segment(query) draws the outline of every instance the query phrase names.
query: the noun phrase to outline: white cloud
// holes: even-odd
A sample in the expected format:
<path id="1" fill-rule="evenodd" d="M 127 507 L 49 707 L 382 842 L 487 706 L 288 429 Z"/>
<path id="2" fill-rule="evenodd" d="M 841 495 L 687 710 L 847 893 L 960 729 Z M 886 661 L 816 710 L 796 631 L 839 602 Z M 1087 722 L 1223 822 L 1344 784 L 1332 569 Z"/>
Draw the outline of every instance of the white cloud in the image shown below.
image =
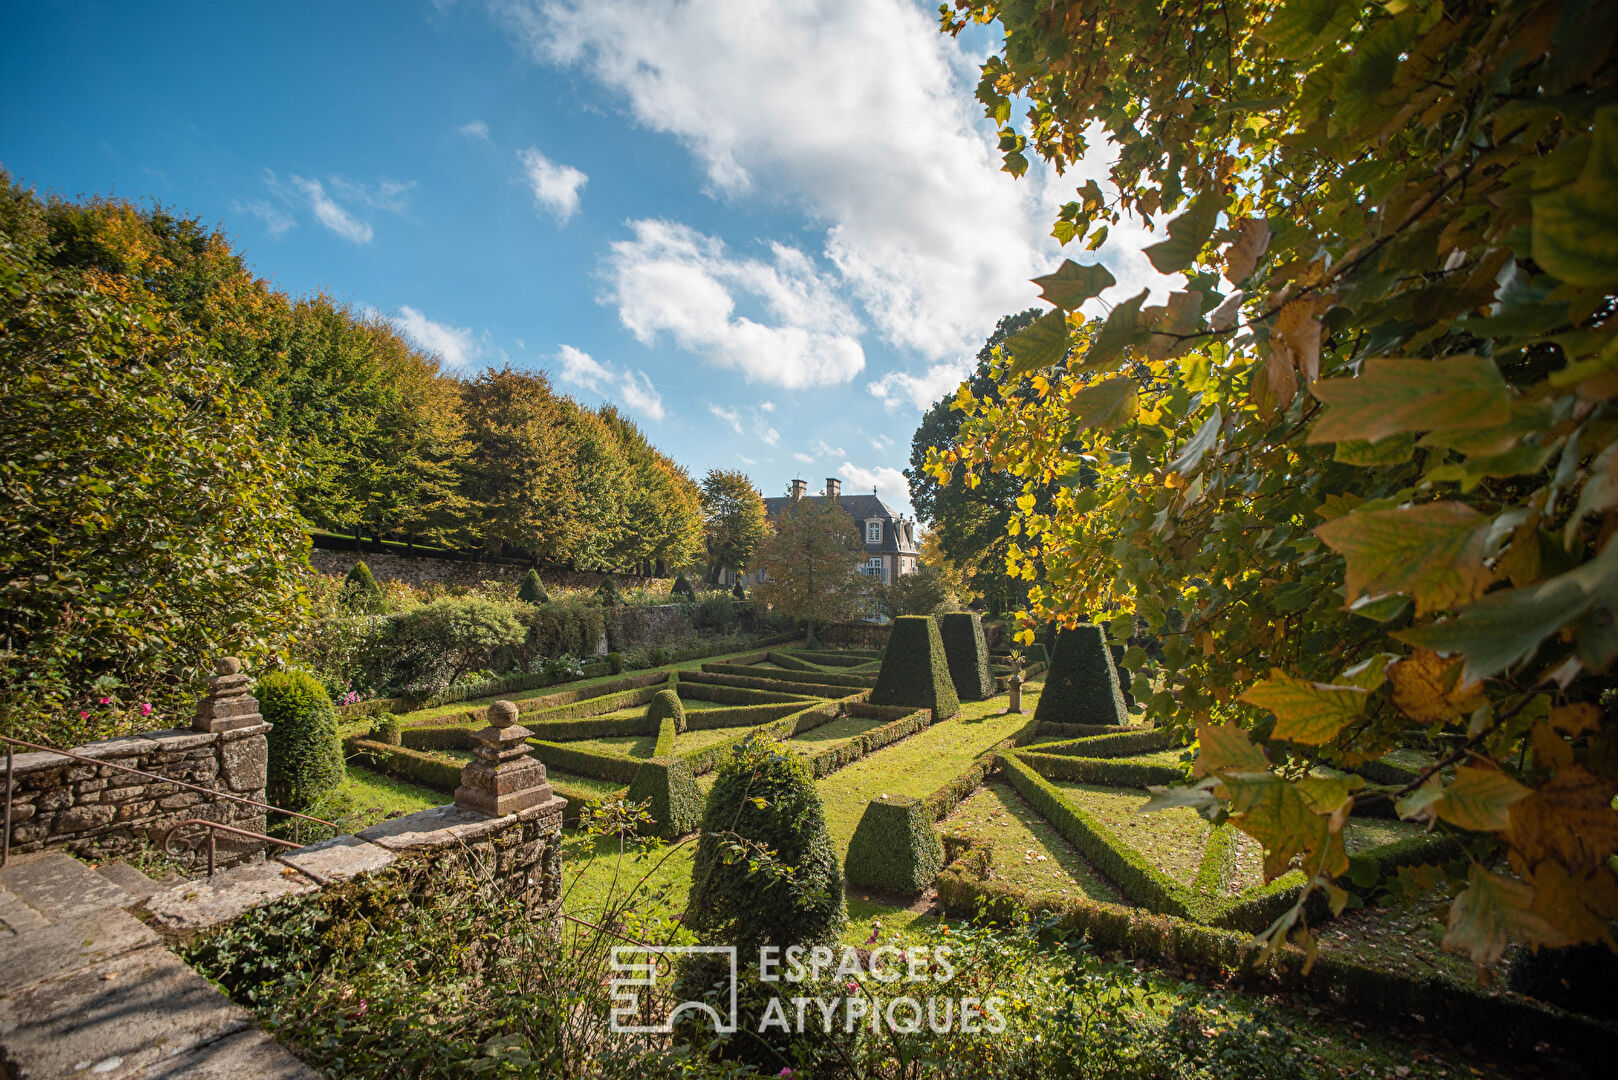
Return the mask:
<path id="1" fill-rule="evenodd" d="M 328 178 L 331 192 L 322 181 L 292 174 L 283 181 L 273 170 L 265 169 L 263 182 L 282 204 L 295 209 L 306 210 L 322 225 L 343 238 L 359 244 L 369 243 L 375 234 L 372 225 L 343 204 L 358 204 L 399 215 L 408 208 L 408 194 L 416 185 L 415 181 L 402 181 L 385 178 L 373 186 L 338 176 Z M 237 204 L 239 208 L 262 217 L 274 236 L 292 227 L 293 216 L 260 199 Z"/>
<path id="2" fill-rule="evenodd" d="M 416 181 L 400 181 L 384 178 L 374 187 L 339 176 L 331 178 L 332 188 L 349 201 L 363 203 L 373 208 L 393 213 L 403 213 L 408 207 L 407 195 L 416 185 Z"/>
<path id="3" fill-rule="evenodd" d="M 759 403 L 758 408 L 765 413 L 773 413 L 776 407 L 775 402 L 766 400 Z"/>
<path id="4" fill-rule="evenodd" d="M 799 462 L 803 464 L 814 464 L 817 459 L 812 456 L 802 452 L 794 452 L 793 457 Z"/>
<path id="5" fill-rule="evenodd" d="M 850 494 L 862 493 L 875 489 L 878 495 L 902 511 L 909 510 L 909 484 L 901 471 L 890 467 L 878 466 L 872 469 L 860 468 L 845 460 L 840 467 L 840 475 L 843 481 L 843 490 Z"/>
<path id="6" fill-rule="evenodd" d="M 264 223 L 267 232 L 273 237 L 278 237 L 296 226 L 296 219 L 283 209 L 265 200 L 259 199 L 251 199 L 234 201 L 233 209 L 240 213 L 249 213 L 261 219 Z"/>
<path id="7" fill-rule="evenodd" d="M 880 451 L 886 451 L 891 450 L 894 444 L 892 439 L 885 435 L 877 435 L 870 440 L 873 447 Z"/>
<path id="8" fill-rule="evenodd" d="M 907 407 L 920 411 L 926 409 L 939 399 L 954 392 L 971 366 L 969 362 L 939 364 L 931 366 L 920 376 L 900 371 L 893 371 L 867 385 L 869 392 L 881 400 L 889 411 L 899 411 Z"/>
<path id="9" fill-rule="evenodd" d="M 817 439 L 813 445 L 815 452 L 823 457 L 840 457 L 845 455 L 846 451 L 839 447 L 835 448 L 830 446 L 824 439 Z"/>
<path id="10" fill-rule="evenodd" d="M 760 417 L 754 420 L 754 435 L 762 442 L 773 447 L 778 445 L 780 438 L 780 432 L 769 425 Z"/>
<path id="11" fill-rule="evenodd" d="M 710 403 L 709 410 L 713 415 L 727 423 L 736 435 L 741 435 L 743 431 L 742 419 L 738 410 L 724 408 L 718 405 Z"/>
<path id="12" fill-rule="evenodd" d="M 573 166 L 555 164 L 536 148 L 531 147 L 518 153 L 530 187 L 537 203 L 548 210 L 560 224 L 564 224 L 579 210 L 580 192 L 587 182 L 587 175 Z"/>
<path id="13" fill-rule="evenodd" d="M 370 224 L 352 215 L 328 195 L 320 181 L 293 175 L 287 179 L 292 189 L 302 197 L 317 220 L 328 229 L 342 237 L 356 243 L 365 244 L 373 238 L 373 230 Z"/>
<path id="14" fill-rule="evenodd" d="M 662 400 L 644 371 L 632 370 L 615 371 L 574 346 L 562 344 L 554 358 L 559 366 L 558 376 L 562 382 L 609 397 L 617 396 L 629 408 L 655 421 L 662 421 L 666 415 Z"/>
<path id="15" fill-rule="evenodd" d="M 488 124 L 482 120 L 475 120 L 459 126 L 457 130 L 459 134 L 469 139 L 478 140 L 488 143 L 492 141 Z"/>
<path id="16" fill-rule="evenodd" d="M 749 466 L 753 466 L 757 464 L 757 460 L 744 455 L 737 455 L 738 460 L 742 463 Z"/>
<path id="17" fill-rule="evenodd" d="M 675 222 L 642 220 L 630 222 L 635 239 L 613 242 L 608 262 L 609 301 L 617 305 L 621 322 L 646 346 L 667 331 L 680 348 L 702 355 L 715 366 L 740 371 L 747 380 L 796 389 L 845 383 L 865 367 L 864 351 L 856 336 L 861 328 L 856 317 L 803 252 L 780 243 L 771 244 L 772 261 L 730 258 L 722 241 Z M 771 325 L 735 313 L 737 293 L 756 303 Z"/>
<path id="18" fill-rule="evenodd" d="M 481 348 L 475 335 L 470 329 L 456 327 L 431 320 L 420 311 L 410 306 L 401 306 L 398 315 L 388 318 L 400 331 L 422 348 L 437 354 L 451 368 L 465 368 L 481 354 Z"/>

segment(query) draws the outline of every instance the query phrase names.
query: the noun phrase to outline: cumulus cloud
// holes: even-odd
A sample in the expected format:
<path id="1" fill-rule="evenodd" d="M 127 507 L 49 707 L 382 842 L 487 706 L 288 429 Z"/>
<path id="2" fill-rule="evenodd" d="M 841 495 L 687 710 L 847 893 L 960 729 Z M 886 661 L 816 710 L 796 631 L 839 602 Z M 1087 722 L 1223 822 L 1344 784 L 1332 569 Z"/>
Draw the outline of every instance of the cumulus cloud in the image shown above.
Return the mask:
<path id="1" fill-rule="evenodd" d="M 484 120 L 474 120 L 458 127 L 457 132 L 466 138 L 487 143 L 491 141 L 489 126 Z"/>
<path id="2" fill-rule="evenodd" d="M 680 348 L 703 356 L 715 366 L 738 371 L 747 379 L 794 390 L 849 382 L 865 365 L 864 351 L 858 339 L 859 321 L 805 253 L 782 243 L 772 243 L 770 260 L 731 257 L 722 241 L 675 222 L 640 219 L 629 223 L 634 239 L 613 242 L 607 263 L 608 301 L 617 306 L 620 320 L 643 344 L 652 345 L 665 331 Z M 765 323 L 735 311 L 738 297 L 755 305 Z"/>
<path id="3" fill-rule="evenodd" d="M 262 199 L 235 200 L 232 207 L 236 212 L 250 214 L 262 220 L 268 233 L 273 237 L 278 237 L 296 226 L 296 220 L 292 215 L 282 208 Z"/>
<path id="4" fill-rule="evenodd" d="M 571 166 L 554 163 L 536 148 L 530 147 L 517 153 L 537 204 L 550 212 L 559 224 L 565 224 L 579 209 L 581 191 L 589 179 L 585 173 Z"/>
<path id="5" fill-rule="evenodd" d="M 714 416 L 728 424 L 736 435 L 741 435 L 743 431 L 742 419 L 739 410 L 729 409 L 710 403 L 709 410 Z"/>
<path id="6" fill-rule="evenodd" d="M 909 484 L 900 470 L 880 465 L 871 469 L 860 468 L 845 460 L 839 468 L 845 494 L 862 493 L 873 490 L 888 503 L 902 512 L 909 512 Z"/>
<path id="7" fill-rule="evenodd" d="M 925 410 L 942 397 L 953 393 L 965 376 L 970 367 L 970 362 L 964 362 L 933 365 L 919 376 L 903 371 L 893 371 L 867 385 L 869 392 L 883 402 L 890 412 L 905 409 Z"/>
<path id="8" fill-rule="evenodd" d="M 816 460 L 812 455 L 799 451 L 793 453 L 793 457 L 799 462 L 803 464 L 814 464 Z"/>
<path id="9" fill-rule="evenodd" d="M 554 358 L 558 366 L 558 377 L 564 383 L 608 397 L 616 397 L 632 410 L 655 421 L 663 420 L 666 413 L 661 397 L 644 371 L 625 369 L 618 372 L 571 345 L 562 344 Z"/>
<path id="10" fill-rule="evenodd" d="M 445 364 L 453 368 L 464 368 L 476 359 L 482 351 L 476 336 L 472 330 L 434 321 L 417 309 L 407 305 L 401 307 L 397 315 L 388 318 L 403 334 L 422 348 L 438 355 Z"/>

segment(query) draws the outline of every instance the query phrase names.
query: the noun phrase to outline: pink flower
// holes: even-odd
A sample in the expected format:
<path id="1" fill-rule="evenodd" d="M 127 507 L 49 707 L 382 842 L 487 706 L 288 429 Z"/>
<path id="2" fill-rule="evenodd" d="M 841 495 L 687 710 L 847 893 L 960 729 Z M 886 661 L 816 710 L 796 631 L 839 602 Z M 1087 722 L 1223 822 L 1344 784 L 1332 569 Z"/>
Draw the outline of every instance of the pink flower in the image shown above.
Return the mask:
<path id="1" fill-rule="evenodd" d="M 80 710 L 79 717 L 81 720 L 86 719 L 89 717 L 88 711 L 84 711 Z"/>
<path id="2" fill-rule="evenodd" d="M 783 1067 L 777 1075 L 781 1077 L 791 1078 L 794 1074 L 793 1070 L 789 1067 Z"/>
<path id="3" fill-rule="evenodd" d="M 148 716 L 153 712 L 153 706 L 149 703 L 142 703 L 140 707 L 140 712 L 143 717 Z"/>
<path id="4" fill-rule="evenodd" d="M 851 992 L 856 992 L 859 988 L 857 983 L 853 982 L 850 982 L 846 984 L 846 989 Z"/>
<path id="5" fill-rule="evenodd" d="M 99 704 L 103 705 L 103 706 L 111 704 L 112 700 L 110 697 L 104 697 L 100 699 Z"/>

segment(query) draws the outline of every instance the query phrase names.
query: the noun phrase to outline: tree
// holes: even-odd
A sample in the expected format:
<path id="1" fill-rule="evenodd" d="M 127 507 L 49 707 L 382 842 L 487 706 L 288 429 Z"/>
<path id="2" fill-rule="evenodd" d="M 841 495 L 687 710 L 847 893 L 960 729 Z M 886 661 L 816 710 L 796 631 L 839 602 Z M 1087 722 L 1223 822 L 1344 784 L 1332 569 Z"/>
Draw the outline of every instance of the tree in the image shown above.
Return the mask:
<path id="1" fill-rule="evenodd" d="M 71 745 L 112 734 L 110 705 L 152 704 L 163 718 L 179 714 L 220 655 L 236 655 L 250 664 L 272 659 L 303 621 L 306 538 L 285 481 L 296 469 L 285 448 L 267 436 L 264 406 L 166 306 L 143 291 L 101 290 L 99 280 L 48 266 L 0 233 L 0 577 L 5 595 L 0 607 L 0 708 L 9 734 Z"/>
<path id="2" fill-rule="evenodd" d="M 463 406 L 471 449 L 468 468 L 467 495 L 477 504 L 478 532 L 487 550 L 498 553 L 504 546 L 518 547 L 540 560 L 560 560 L 568 554 L 570 522 L 561 509 L 573 495 L 569 464 L 578 446 L 575 435 L 566 422 L 566 411 L 543 374 L 519 372 L 509 368 L 487 370 L 463 386 Z"/>
<path id="3" fill-rule="evenodd" d="M 926 469 L 942 482 L 964 460 L 968 478 L 1001 468 L 1023 481 L 1008 557 L 1017 568 L 1041 567 L 1049 586 L 1031 589 L 1022 638 L 1041 620 L 1112 609 L 1117 636 L 1142 619 L 1163 644 L 1160 679 L 1134 682 L 1151 717 L 1198 732 L 1197 785 L 1159 798 L 1229 818 L 1265 845 L 1267 878 L 1301 864 L 1309 886 L 1269 939 L 1299 927 L 1309 892 L 1348 902 L 1343 826 L 1355 804 L 1392 800 L 1401 816 L 1465 838 L 1469 855 L 1452 881 L 1445 944 L 1487 965 L 1514 939 L 1539 947 L 1611 939 L 1618 884 L 1607 858 L 1618 846 L 1615 717 L 1598 699 L 1618 648 L 1618 437 L 1613 310 L 1618 229 L 1609 210 L 1618 145 L 1612 33 L 1581 31 L 1579 10 L 1537 0 L 1464 7 L 1315 4 L 1106 7 L 1082 0 L 1032 6 L 964 0 L 944 29 L 999 19 L 1007 47 L 985 63 L 977 96 L 1000 126 L 1006 171 L 1020 176 L 1031 148 L 1060 168 L 1078 161 L 1098 134 L 1120 146 L 1106 189 L 1090 179 L 1058 213 L 1054 236 L 1099 247 L 1122 216 L 1170 217 L 1147 254 L 1159 271 L 1187 277 L 1162 306 L 1115 299 L 1105 320 L 1087 321 L 1078 309 L 1114 282 L 1104 268 L 1067 262 L 1037 282 L 1055 309 L 1005 345 L 991 368 L 1003 386 L 1027 377 L 1034 397 L 961 395 L 958 445 L 929 453 Z M 1431 747 L 1425 767 L 1395 782 L 1368 766 L 1405 736 Z M 1030 136 L 1008 125 L 1012 97 L 1030 100 Z M 1314 761 L 1341 770 L 1329 783 L 1302 776 Z M 1038 487 L 1056 482 L 1054 506 L 1036 508 Z M 1410 881 L 1441 882 L 1442 868 L 1426 868 Z"/>
<path id="4" fill-rule="evenodd" d="M 616 560 L 619 566 L 637 566 L 644 573 L 692 565 L 702 550 L 703 532 L 699 490 L 686 471 L 655 449 L 635 424 L 608 405 L 599 409 L 600 418 L 613 430 L 633 472 L 623 516 L 629 524 L 622 534 Z"/>
<path id="5" fill-rule="evenodd" d="M 702 511 L 705 522 L 705 542 L 711 583 L 717 583 L 723 570 L 739 576 L 768 536 L 770 528 L 762 496 L 743 472 L 711 469 L 701 483 Z"/>
<path id="6" fill-rule="evenodd" d="M 764 578 L 753 590 L 755 599 L 784 614 L 807 622 L 812 640 L 816 623 L 861 615 L 868 600 L 870 579 L 861 573 L 865 559 L 863 539 L 853 518 L 832 499 L 803 497 L 792 501 L 774 520 L 774 532 L 757 553 L 756 564 Z"/>
<path id="7" fill-rule="evenodd" d="M 1007 472 L 974 472 L 975 483 L 969 486 L 965 464 L 954 464 L 947 479 L 938 479 L 925 469 L 930 448 L 946 451 L 954 446 L 963 416 L 954 406 L 954 393 L 934 403 L 925 413 L 913 436 L 909 468 L 905 470 L 913 507 L 945 560 L 961 568 L 971 580 L 972 591 L 985 597 L 991 612 L 1001 614 L 1024 602 L 1027 584 L 1006 574 L 1007 526 L 1016 511 L 1016 500 L 1022 492 L 1022 480 Z M 1001 392 L 989 368 L 996 348 L 1033 323 L 1040 313 L 1037 308 L 1002 317 L 977 356 L 976 367 L 966 383 L 975 399 L 998 400 Z M 1026 384 L 1016 392 L 1031 393 Z"/>
<path id="8" fill-rule="evenodd" d="M 920 561 L 911 572 L 900 576 L 892 583 L 881 590 L 881 604 L 884 612 L 891 617 L 907 615 L 933 615 L 954 609 L 957 603 L 946 576 L 937 566 Z"/>

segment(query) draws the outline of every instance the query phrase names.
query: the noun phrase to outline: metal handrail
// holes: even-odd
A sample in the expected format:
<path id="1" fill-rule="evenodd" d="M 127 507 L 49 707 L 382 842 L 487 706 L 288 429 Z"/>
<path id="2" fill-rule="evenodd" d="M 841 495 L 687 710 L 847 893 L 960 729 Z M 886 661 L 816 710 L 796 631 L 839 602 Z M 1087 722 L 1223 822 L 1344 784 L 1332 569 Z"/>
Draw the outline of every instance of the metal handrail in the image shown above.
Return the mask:
<path id="1" fill-rule="evenodd" d="M 195 825 L 205 826 L 210 830 L 207 834 L 208 844 L 208 877 L 213 878 L 215 871 L 217 832 L 223 831 L 296 850 L 304 845 L 203 818 L 192 818 L 174 824 L 164 833 L 161 848 L 165 855 L 178 858 L 180 853 L 170 847 L 175 835 L 180 829 Z"/>
<path id="2" fill-rule="evenodd" d="M 340 829 L 335 823 L 308 815 L 284 809 L 262 801 L 215 790 L 147 771 L 89 757 L 46 745 L 0 735 L 0 741 L 6 745 L 3 839 L 0 843 L 0 868 L 8 861 L 11 836 L 12 802 L 15 746 L 51 753 L 76 761 L 145 777 L 207 795 L 215 799 L 225 800 L 263 809 L 326 826 L 336 832 Z"/>

